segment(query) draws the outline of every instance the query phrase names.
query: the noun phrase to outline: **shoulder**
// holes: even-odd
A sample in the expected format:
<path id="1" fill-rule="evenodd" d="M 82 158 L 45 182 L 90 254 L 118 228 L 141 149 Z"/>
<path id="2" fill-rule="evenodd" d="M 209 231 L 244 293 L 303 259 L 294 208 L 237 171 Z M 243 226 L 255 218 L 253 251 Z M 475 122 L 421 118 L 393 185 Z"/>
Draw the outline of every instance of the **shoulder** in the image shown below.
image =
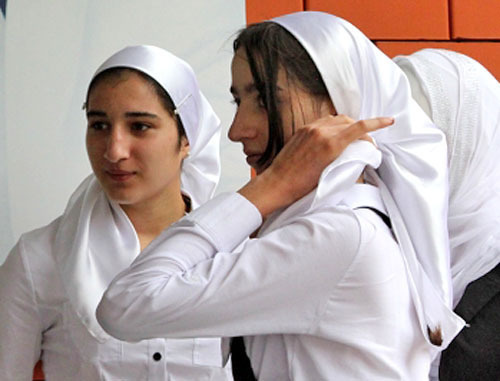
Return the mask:
<path id="1" fill-rule="evenodd" d="M 305 216 L 304 220 L 308 222 L 317 242 L 315 246 L 322 248 L 329 256 L 333 254 L 336 265 L 357 272 L 360 268 L 364 268 L 375 273 L 380 272 L 386 274 L 388 270 L 393 271 L 397 268 L 399 273 L 402 265 L 400 250 L 391 230 L 376 213 L 368 209 L 353 209 L 348 206 L 329 206 L 317 211 L 310 216 Z"/>
<path id="2" fill-rule="evenodd" d="M 355 278 L 361 284 L 370 284 L 374 293 L 376 289 L 386 288 L 385 293 L 398 292 L 398 290 L 388 290 L 393 287 L 399 288 L 401 292 L 405 287 L 406 280 L 404 260 L 398 244 L 393 235 L 392 231 L 376 213 L 368 209 L 357 209 L 353 211 L 360 227 L 360 238 L 358 252 L 349 269 L 346 280 L 351 281 Z"/>
<path id="3" fill-rule="evenodd" d="M 342 244 L 356 251 L 361 241 L 362 226 L 358 217 L 350 207 L 344 206 L 324 206 L 304 216 L 298 218 L 296 222 L 311 226 L 316 234 L 324 235 L 327 241 L 334 241 L 338 244 Z"/>
<path id="4" fill-rule="evenodd" d="M 49 253 L 52 249 L 55 236 L 60 225 L 61 217 L 59 217 L 47 225 L 30 231 L 21 235 L 17 245 L 24 255 L 29 257 L 38 256 L 44 256 Z"/>
<path id="5" fill-rule="evenodd" d="M 390 227 L 386 225 L 386 224 L 378 214 L 372 210 L 365 208 L 354 209 L 353 212 L 360 228 L 360 247 L 373 251 L 385 251 L 389 248 L 399 251 L 397 243 Z"/>
<path id="6" fill-rule="evenodd" d="M 52 298 L 49 295 L 56 297 L 58 294 L 57 290 L 60 290 L 58 273 L 52 253 L 55 235 L 60 222 L 60 217 L 48 225 L 23 234 L 10 253 L 2 268 L 5 276 L 12 278 L 10 283 L 17 284 L 22 281 L 33 290 L 34 296 L 37 301 L 42 302 Z"/>
<path id="7" fill-rule="evenodd" d="M 296 215 L 290 218 L 269 234 L 269 238 L 282 245 L 287 241 L 287 248 L 296 254 L 300 251 L 306 253 L 310 257 L 327 266 L 334 266 L 339 269 L 348 267 L 356 256 L 361 243 L 361 228 L 358 217 L 348 206 L 339 206 L 323 205 L 305 213 Z M 268 234 L 267 230 L 264 234 Z"/>
<path id="8" fill-rule="evenodd" d="M 8 267 L 12 270 L 20 268 L 21 269 L 28 269 L 31 263 L 41 259 L 39 257 L 50 257 L 51 242 L 52 242 L 60 219 L 57 219 L 50 224 L 40 228 L 22 234 L 15 246 L 11 250 L 5 262 L 2 266 L 3 268 Z"/>
<path id="9" fill-rule="evenodd" d="M 339 205 L 323 205 L 304 212 L 284 216 L 287 211 L 282 215 L 276 216 L 275 220 L 266 222 L 263 226 L 263 231 L 266 235 L 277 230 L 298 234 L 296 230 L 301 230 L 300 237 L 305 238 L 317 238 L 318 241 L 323 238 L 329 240 L 341 241 L 346 240 L 350 242 L 359 241 L 360 227 L 358 219 L 350 207 Z"/>

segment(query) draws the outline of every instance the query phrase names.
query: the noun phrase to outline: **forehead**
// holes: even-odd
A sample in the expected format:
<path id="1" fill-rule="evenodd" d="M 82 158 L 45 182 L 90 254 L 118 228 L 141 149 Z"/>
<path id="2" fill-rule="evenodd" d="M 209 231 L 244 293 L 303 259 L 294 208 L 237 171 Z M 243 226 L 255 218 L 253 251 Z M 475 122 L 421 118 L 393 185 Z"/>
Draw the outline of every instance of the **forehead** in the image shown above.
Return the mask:
<path id="1" fill-rule="evenodd" d="M 252 92 L 256 90 L 254 80 L 246 52 L 241 48 L 236 51 L 236 52 L 233 58 L 231 66 L 232 80 L 231 92 L 238 93 Z M 296 87 L 297 85 L 296 81 L 289 77 L 284 67 L 280 64 L 278 68 L 276 83 L 278 90 L 286 90 L 292 87 Z"/>
<path id="2" fill-rule="evenodd" d="M 239 48 L 236 52 L 233 57 L 231 65 L 232 83 L 235 88 L 237 84 L 238 85 L 243 85 L 254 82 L 246 53 L 243 49 Z"/>
<path id="3" fill-rule="evenodd" d="M 107 103 L 121 101 L 126 99 L 131 103 L 136 102 L 153 104 L 161 102 L 152 84 L 137 72 L 130 70 L 121 70 L 110 73 L 104 73 L 103 77 L 97 78 L 96 82 L 92 84 L 89 92 L 88 99 L 89 104 L 97 102 L 101 103 L 103 102 Z"/>

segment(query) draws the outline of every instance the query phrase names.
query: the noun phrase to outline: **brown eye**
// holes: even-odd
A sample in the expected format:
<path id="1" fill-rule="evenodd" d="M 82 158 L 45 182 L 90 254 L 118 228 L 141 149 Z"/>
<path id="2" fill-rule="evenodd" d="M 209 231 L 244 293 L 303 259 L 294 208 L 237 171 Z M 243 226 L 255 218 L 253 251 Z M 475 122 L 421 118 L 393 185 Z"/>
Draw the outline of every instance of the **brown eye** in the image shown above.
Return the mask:
<path id="1" fill-rule="evenodd" d="M 142 132 L 146 131 L 151 128 L 149 125 L 143 123 L 137 122 L 132 124 L 132 129 L 133 131 Z"/>
<path id="2" fill-rule="evenodd" d="M 97 121 L 89 124 L 88 128 L 97 131 L 103 131 L 108 129 L 109 127 L 107 123 L 99 121 Z"/>

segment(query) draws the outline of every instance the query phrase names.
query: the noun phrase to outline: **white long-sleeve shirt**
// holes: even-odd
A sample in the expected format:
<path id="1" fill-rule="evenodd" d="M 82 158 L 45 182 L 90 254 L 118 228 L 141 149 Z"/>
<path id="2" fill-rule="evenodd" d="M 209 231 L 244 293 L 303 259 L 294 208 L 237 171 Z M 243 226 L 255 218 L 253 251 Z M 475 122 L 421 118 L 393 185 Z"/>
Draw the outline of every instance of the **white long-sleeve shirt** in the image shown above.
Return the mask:
<path id="1" fill-rule="evenodd" d="M 159 236 L 134 262 L 131 267 L 117 276 L 108 289 L 98 309 L 98 318 L 103 327 L 112 335 L 125 340 L 137 340 L 159 336 L 172 338 L 246 335 L 246 347 L 258 380 L 354 380 L 371 379 L 424 380 L 428 375 L 430 360 L 429 348 L 420 332 L 408 287 L 404 261 L 389 229 L 375 213 L 366 209 L 352 210 L 359 206 L 379 206 L 378 189 L 368 185 L 355 185 L 342 206 L 329 206 L 327 202 L 310 212 L 294 214 L 284 222 L 280 219 L 281 213 L 274 214 L 261 228 L 257 239 L 250 239 L 241 247 L 231 252 L 261 224 L 261 216 L 253 205 L 237 193 L 220 195 L 181 220 Z"/>
<path id="2" fill-rule="evenodd" d="M 64 289 L 59 272 L 52 255 L 55 234 L 59 226 L 60 218 L 48 226 L 23 235 L 0 269 L 0 380 L 11 381 L 31 380 L 35 363 L 42 357 L 46 379 L 50 381 L 139 380 L 164 380 L 179 381 L 202 380 L 232 380 L 230 367 L 222 368 L 220 339 L 187 339 L 181 340 L 157 338 L 129 344 L 112 338 L 101 344 L 91 335 L 75 313 Z M 114 264 L 111 257 L 109 263 Z"/>

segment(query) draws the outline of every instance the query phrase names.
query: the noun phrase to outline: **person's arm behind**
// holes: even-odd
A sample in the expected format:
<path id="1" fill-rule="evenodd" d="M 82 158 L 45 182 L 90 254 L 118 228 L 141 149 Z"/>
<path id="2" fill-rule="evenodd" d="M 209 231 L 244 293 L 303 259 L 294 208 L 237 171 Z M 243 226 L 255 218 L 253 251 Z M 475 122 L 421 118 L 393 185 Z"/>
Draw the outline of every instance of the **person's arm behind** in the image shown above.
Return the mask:
<path id="1" fill-rule="evenodd" d="M 29 270 L 26 265 L 25 259 L 22 254 L 22 239 L 14 248 L 0 269 L 0 374 L 2 379 L 9 380 L 32 380 L 33 368 L 40 356 L 41 340 L 41 325 Z"/>

